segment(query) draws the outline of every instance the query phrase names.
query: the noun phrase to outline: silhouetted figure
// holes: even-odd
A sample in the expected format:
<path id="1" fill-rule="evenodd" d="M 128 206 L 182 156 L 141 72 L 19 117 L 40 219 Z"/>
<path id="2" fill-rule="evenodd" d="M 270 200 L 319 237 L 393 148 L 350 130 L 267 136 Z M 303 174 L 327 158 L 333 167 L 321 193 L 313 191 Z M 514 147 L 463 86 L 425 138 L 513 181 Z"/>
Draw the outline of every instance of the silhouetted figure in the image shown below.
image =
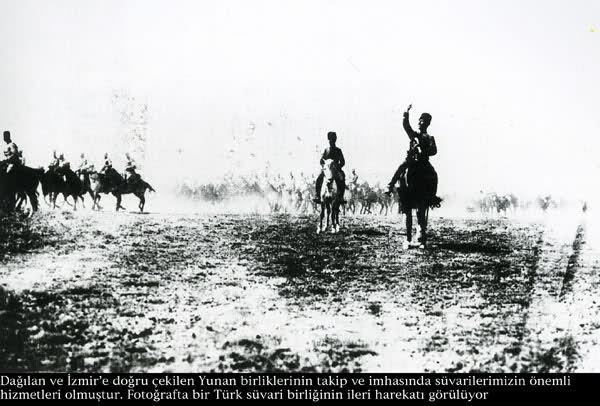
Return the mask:
<path id="1" fill-rule="evenodd" d="M 426 169 L 435 173 L 434 169 L 429 161 L 429 157 L 437 154 L 437 148 L 434 137 L 428 134 L 427 131 L 433 117 L 429 113 L 424 113 L 420 116 L 418 125 L 419 127 L 419 132 L 414 131 L 410 125 L 409 118 L 409 112 L 412 106 L 410 105 L 404 113 L 403 122 L 403 126 L 410 140 L 410 144 L 406 159 L 398 168 L 388 185 L 388 189 L 387 194 L 390 195 L 394 186 L 408 168 L 418 165 L 422 165 Z"/>

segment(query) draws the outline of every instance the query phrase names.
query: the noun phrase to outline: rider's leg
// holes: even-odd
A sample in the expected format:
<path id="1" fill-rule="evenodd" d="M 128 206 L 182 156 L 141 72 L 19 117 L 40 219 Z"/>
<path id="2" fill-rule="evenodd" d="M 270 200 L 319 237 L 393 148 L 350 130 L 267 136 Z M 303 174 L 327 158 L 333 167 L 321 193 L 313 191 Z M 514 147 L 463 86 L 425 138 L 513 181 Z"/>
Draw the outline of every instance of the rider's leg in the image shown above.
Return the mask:
<path id="1" fill-rule="evenodd" d="M 388 189 L 387 194 L 391 194 L 393 190 L 394 185 L 399 181 L 404 171 L 407 168 L 408 164 L 405 160 L 398 168 L 394 174 L 389 184 L 388 185 Z"/>
<path id="2" fill-rule="evenodd" d="M 320 173 L 316 180 L 316 195 L 315 199 L 313 199 L 315 203 L 320 203 L 321 201 L 320 192 L 321 194 L 321 189 L 324 177 L 324 173 Z"/>
<path id="3" fill-rule="evenodd" d="M 410 243 L 412 240 L 412 210 L 408 210 L 405 214 L 406 218 L 406 223 L 405 221 L 406 227 L 406 239 L 404 243 L 403 242 L 403 246 L 405 249 L 409 247 Z"/>
<path id="4" fill-rule="evenodd" d="M 345 174 L 342 169 L 339 172 L 339 179 L 338 186 L 341 190 L 341 194 L 342 198 L 341 200 L 341 204 L 345 204 L 347 203 L 344 197 L 344 194 L 346 189 L 345 178 Z"/>
<path id="5" fill-rule="evenodd" d="M 426 214 L 426 209 L 427 208 L 423 207 L 417 210 L 417 217 L 419 229 L 419 236 L 418 241 L 422 243 L 424 245 L 426 241 L 426 221 L 427 223 Z"/>

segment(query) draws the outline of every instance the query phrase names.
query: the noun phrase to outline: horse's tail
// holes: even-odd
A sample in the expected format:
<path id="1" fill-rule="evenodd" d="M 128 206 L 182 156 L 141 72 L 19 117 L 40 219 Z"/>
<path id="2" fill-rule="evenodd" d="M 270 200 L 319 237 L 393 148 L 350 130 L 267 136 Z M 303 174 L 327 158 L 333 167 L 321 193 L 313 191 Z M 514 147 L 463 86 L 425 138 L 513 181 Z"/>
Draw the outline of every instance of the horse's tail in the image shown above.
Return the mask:
<path id="1" fill-rule="evenodd" d="M 437 196 L 433 196 L 433 197 L 429 199 L 428 206 L 431 208 L 440 208 L 442 203 L 443 199 Z"/>
<path id="2" fill-rule="evenodd" d="M 156 190 L 148 183 L 144 181 L 144 186 L 151 192 L 155 192 L 156 194 Z"/>

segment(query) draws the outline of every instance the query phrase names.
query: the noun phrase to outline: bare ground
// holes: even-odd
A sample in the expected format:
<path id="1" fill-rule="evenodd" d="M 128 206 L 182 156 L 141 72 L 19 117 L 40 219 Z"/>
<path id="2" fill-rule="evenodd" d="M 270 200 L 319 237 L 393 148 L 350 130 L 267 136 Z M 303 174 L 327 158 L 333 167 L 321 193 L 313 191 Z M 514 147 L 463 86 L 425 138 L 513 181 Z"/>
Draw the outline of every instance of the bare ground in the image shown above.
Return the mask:
<path id="1" fill-rule="evenodd" d="M 430 249 L 402 251 L 403 230 L 399 217 L 350 216 L 341 235 L 316 235 L 316 219 L 312 216 L 97 213 L 45 212 L 31 219 L 2 218 L 0 232 L 0 365 L 2 370 L 151 372 L 156 371 L 230 371 L 473 372 L 557 372 L 561 371 L 600 372 L 600 280 L 598 251 L 594 249 L 594 237 L 585 221 L 536 222 L 499 219 L 431 218 Z"/>

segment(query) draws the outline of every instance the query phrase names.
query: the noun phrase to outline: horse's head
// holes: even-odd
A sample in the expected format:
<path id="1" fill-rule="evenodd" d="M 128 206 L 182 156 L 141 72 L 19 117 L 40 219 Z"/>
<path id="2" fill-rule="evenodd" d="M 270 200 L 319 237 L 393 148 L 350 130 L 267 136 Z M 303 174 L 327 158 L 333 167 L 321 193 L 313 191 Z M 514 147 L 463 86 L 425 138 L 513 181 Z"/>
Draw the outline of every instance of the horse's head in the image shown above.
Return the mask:
<path id="1" fill-rule="evenodd" d="M 332 180 L 337 178 L 338 177 L 339 169 L 336 162 L 332 159 L 326 159 L 324 162 L 323 166 L 323 170 L 324 176 L 326 180 Z"/>

